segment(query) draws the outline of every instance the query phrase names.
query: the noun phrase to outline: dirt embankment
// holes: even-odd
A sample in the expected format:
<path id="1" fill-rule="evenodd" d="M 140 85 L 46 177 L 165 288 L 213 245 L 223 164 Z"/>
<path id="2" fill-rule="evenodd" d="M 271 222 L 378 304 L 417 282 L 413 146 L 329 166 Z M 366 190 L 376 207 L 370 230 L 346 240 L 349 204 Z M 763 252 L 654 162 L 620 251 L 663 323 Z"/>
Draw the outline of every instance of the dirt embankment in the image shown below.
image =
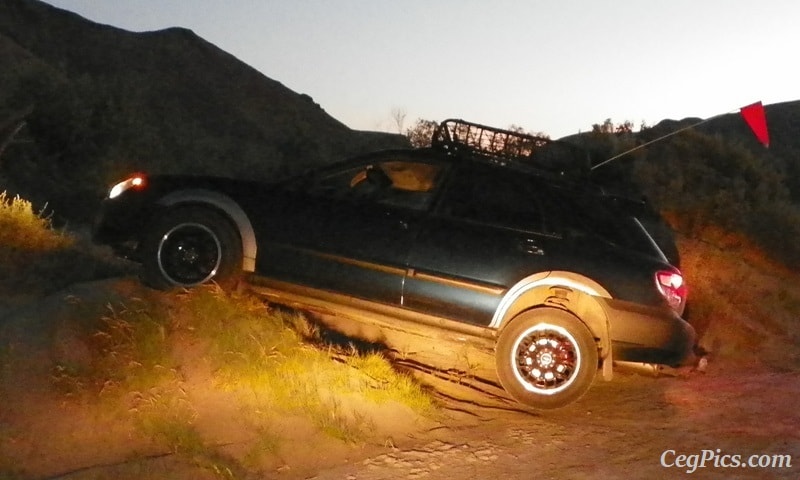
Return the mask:
<path id="1" fill-rule="evenodd" d="M 322 436 L 306 423 L 287 418 L 280 426 L 280 444 L 265 445 L 249 420 L 253 414 L 239 399 L 215 387 L 209 367 L 190 341 L 178 347 L 182 376 L 178 400 L 190 406 L 190 423 L 217 457 L 202 459 L 171 450 L 143 435 L 125 400 L 112 408 L 97 408 L 96 402 L 70 397 L 53 388 L 53 361 L 79 363 L 87 359 L 79 327 L 83 318 L 96 317 L 106 304 L 149 294 L 132 278 L 76 285 L 46 298 L 15 297 L 0 303 L 0 478 L 85 480 L 101 478 L 134 479 L 274 478 L 332 480 L 426 479 L 637 478 L 799 478 L 800 470 L 800 414 L 795 404 L 800 395 L 794 309 L 800 304 L 796 279 L 791 272 L 770 272 L 747 258 L 734 266 L 722 251 L 685 243 L 685 265 L 696 304 L 691 313 L 698 319 L 702 346 L 711 352 L 706 373 L 684 371 L 675 376 L 651 377 L 618 373 L 610 383 L 598 379 L 587 395 L 573 406 L 546 413 L 526 411 L 504 396 L 494 385 L 417 371 L 418 379 L 434 388 L 443 408 L 437 418 L 421 418 L 399 408 L 363 412 L 375 426 L 361 443 L 350 444 Z M 248 454 L 261 449 L 271 452 L 248 464 Z"/>

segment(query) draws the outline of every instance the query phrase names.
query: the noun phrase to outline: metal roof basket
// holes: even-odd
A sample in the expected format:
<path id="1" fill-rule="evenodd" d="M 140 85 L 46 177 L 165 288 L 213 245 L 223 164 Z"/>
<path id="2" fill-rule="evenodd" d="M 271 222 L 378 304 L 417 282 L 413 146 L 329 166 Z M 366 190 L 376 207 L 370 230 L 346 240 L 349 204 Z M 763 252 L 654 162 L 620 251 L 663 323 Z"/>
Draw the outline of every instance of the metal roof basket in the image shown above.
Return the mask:
<path id="1" fill-rule="evenodd" d="M 501 165 L 517 163 L 552 172 L 565 173 L 584 173 L 588 171 L 590 159 L 587 152 L 575 145 L 525 133 L 497 128 L 457 119 L 449 119 L 440 123 L 433 135 L 431 147 L 456 154 L 479 155 Z"/>

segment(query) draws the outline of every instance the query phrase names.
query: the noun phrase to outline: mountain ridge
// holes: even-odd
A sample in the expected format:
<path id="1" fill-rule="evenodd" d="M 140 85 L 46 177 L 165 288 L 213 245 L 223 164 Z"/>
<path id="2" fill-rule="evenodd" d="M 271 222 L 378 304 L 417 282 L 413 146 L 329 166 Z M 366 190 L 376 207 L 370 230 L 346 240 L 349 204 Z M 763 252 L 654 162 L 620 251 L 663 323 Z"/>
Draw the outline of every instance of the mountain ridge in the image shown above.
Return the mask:
<path id="1" fill-rule="evenodd" d="M 297 93 L 181 26 L 139 33 L 97 23 L 37 0 L 4 0 L 0 5 L 0 92 L 0 125 L 17 112 L 31 108 L 24 140 L 30 148 L 24 153 L 21 146 L 8 148 L 0 162 L 0 174 L 16 185 L 29 187 L 42 177 L 50 179 L 47 191 L 23 192 L 41 200 L 51 200 L 59 210 L 78 202 L 82 211 L 118 176 L 133 169 L 164 173 L 191 172 L 215 175 L 264 179 L 287 175 L 371 150 L 408 146 L 406 137 L 395 134 L 352 130 L 323 110 L 309 95 Z M 87 182 L 80 186 L 82 199 L 51 180 L 56 177 L 80 183 L 82 174 Z"/>

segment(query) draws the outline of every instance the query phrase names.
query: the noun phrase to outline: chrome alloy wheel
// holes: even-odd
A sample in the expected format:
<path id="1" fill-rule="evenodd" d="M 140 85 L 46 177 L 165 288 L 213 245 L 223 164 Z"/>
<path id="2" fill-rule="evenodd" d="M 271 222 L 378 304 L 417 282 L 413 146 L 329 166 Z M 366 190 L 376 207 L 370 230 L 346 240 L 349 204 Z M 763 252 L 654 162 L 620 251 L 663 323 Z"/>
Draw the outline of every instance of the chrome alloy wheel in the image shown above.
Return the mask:
<path id="1" fill-rule="evenodd" d="M 221 243 L 216 234 L 208 227 L 199 223 L 181 223 L 168 230 L 160 239 L 157 249 L 157 264 L 162 275 L 173 285 L 187 287 L 195 286 L 206 282 L 215 276 L 221 264 L 223 255 Z"/>
<path id="2" fill-rule="evenodd" d="M 581 364 L 581 353 L 576 339 L 568 330 L 560 326 L 545 323 L 541 323 L 531 327 L 518 336 L 511 350 L 511 363 L 515 377 L 526 390 L 534 393 L 546 395 L 553 395 L 569 387 L 575 379 Z"/>

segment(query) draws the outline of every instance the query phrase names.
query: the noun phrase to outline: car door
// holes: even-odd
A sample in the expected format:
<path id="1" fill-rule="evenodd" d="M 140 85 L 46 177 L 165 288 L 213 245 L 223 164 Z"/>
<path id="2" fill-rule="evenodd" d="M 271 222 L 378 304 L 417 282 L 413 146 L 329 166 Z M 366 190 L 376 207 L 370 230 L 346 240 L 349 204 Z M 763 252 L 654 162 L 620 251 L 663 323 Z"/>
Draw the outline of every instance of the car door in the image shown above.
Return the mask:
<path id="1" fill-rule="evenodd" d="M 547 226 L 535 183 L 529 175 L 487 165 L 471 165 L 454 172 L 436 209 L 422 227 L 409 257 L 409 269 L 403 291 L 403 305 L 409 308 L 476 324 L 488 324 L 506 291 L 523 278 L 534 273 L 547 270 L 557 263 L 562 239 Z"/>
<path id="2" fill-rule="evenodd" d="M 409 251 L 438 185 L 441 166 L 398 154 L 379 156 L 368 161 L 321 173 L 286 189 L 281 205 L 274 208 L 272 225 L 263 227 L 268 230 L 258 255 L 257 268 L 264 274 L 302 284 L 390 304 L 399 304 Z"/>

